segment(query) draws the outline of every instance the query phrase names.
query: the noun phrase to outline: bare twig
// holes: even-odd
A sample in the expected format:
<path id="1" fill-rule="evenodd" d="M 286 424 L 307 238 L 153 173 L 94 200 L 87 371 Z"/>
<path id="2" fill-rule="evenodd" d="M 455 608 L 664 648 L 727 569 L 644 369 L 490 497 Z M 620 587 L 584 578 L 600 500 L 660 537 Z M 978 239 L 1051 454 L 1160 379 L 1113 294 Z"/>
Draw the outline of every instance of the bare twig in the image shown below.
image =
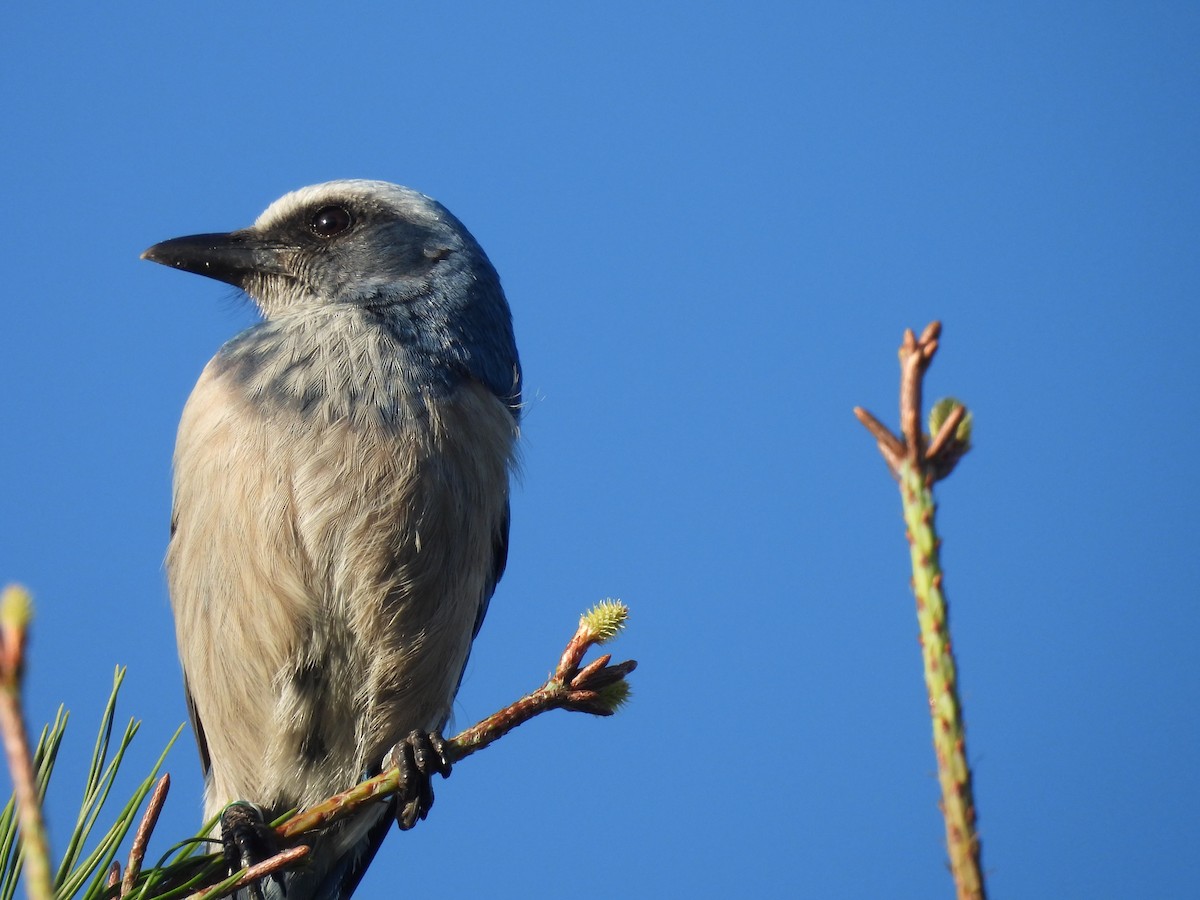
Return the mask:
<path id="1" fill-rule="evenodd" d="M 159 780 L 149 800 L 146 811 L 135 834 L 126 868 L 125 875 L 121 882 L 121 896 L 123 897 L 131 892 L 141 871 L 142 865 L 149 840 L 158 820 L 170 788 L 170 776 L 167 772 Z"/>
<path id="2" fill-rule="evenodd" d="M 901 369 L 900 408 L 901 437 L 894 434 L 873 414 L 861 407 L 854 407 L 853 413 L 876 440 L 878 448 L 894 478 L 900 480 L 902 464 L 907 461 L 937 481 L 949 474 L 970 444 L 963 431 L 964 421 L 969 427 L 969 412 L 959 404 L 939 424 L 931 441 L 921 430 L 923 379 L 937 351 L 942 326 L 936 321 L 927 326 L 918 339 L 910 328 L 905 331 L 899 354 Z"/>
<path id="3" fill-rule="evenodd" d="M 908 458 L 915 464 L 919 464 L 923 457 L 923 438 L 921 430 L 922 388 L 923 375 L 928 368 L 937 349 L 941 328 L 941 323 L 935 321 L 928 325 L 918 340 L 910 329 L 906 330 L 900 352 L 902 372 L 900 399 L 900 415 L 901 429 L 907 449 Z"/>
<path id="4" fill-rule="evenodd" d="M 880 451 L 893 476 L 898 478 L 900 466 L 906 455 L 905 443 L 898 438 L 884 425 L 868 411 L 861 407 L 854 407 L 853 412 L 859 420 L 876 439 Z"/>
<path id="5" fill-rule="evenodd" d="M 28 624 L 32 615 L 32 602 L 27 591 L 13 584 L 4 590 L 0 606 L 0 724 L 17 801 L 22 846 L 24 850 L 26 891 L 31 900 L 52 900 L 54 895 L 47 837 L 21 703 L 21 685 L 24 663 L 24 652 L 28 636 Z"/>
<path id="6" fill-rule="evenodd" d="M 189 900 L 217 900 L 232 893 L 242 887 L 290 867 L 309 853 L 309 846 L 300 845 L 285 850 L 224 880 L 217 884 L 191 895 Z"/>

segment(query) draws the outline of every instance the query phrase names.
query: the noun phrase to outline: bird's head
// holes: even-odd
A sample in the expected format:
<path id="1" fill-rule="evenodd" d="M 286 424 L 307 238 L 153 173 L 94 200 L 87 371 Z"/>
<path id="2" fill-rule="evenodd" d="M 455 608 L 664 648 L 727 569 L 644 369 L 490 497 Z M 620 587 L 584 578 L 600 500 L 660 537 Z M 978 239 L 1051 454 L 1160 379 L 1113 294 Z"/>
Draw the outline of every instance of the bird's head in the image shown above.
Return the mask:
<path id="1" fill-rule="evenodd" d="M 411 189 L 384 182 L 347 180 L 306 187 L 288 194 L 271 204 L 251 227 L 225 233 L 193 235 L 157 243 L 142 254 L 142 258 L 235 285 L 248 293 L 268 319 L 313 304 L 352 303 L 375 308 L 417 301 L 464 269 L 496 277 L 480 248 L 463 226 L 441 204 Z"/>
<path id="2" fill-rule="evenodd" d="M 356 307 L 398 336 L 410 348 L 464 368 L 489 385 L 500 397 L 519 397 L 520 379 L 509 309 L 494 268 L 467 229 L 440 203 L 411 189 L 380 181 L 343 180 L 302 188 L 273 202 L 252 226 L 231 232 L 188 236 L 164 241 L 146 249 L 141 258 L 236 285 L 252 298 L 267 320 L 301 320 L 311 315 L 326 317 L 332 309 Z"/>

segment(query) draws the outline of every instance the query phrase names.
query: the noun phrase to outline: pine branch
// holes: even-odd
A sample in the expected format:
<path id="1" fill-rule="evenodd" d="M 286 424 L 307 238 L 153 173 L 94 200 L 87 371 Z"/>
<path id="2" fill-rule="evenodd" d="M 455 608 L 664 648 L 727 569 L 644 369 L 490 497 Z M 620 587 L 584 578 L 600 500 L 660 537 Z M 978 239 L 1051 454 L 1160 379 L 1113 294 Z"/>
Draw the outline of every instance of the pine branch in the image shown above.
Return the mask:
<path id="1" fill-rule="evenodd" d="M 972 775 L 967 759 L 962 708 L 957 685 L 957 668 L 949 635 L 948 611 L 939 556 L 940 543 L 935 526 L 934 483 L 949 475 L 970 446 L 971 418 L 965 407 L 953 398 L 937 402 L 930 415 L 930 437 L 921 432 L 922 381 L 938 347 L 941 324 L 934 321 L 919 338 L 907 329 L 900 351 L 901 370 L 900 417 L 903 438 L 893 434 L 865 409 L 855 408 L 854 413 L 875 438 L 889 470 L 899 482 L 910 551 L 926 684 L 931 716 L 951 868 L 960 900 L 982 900 L 986 896 L 973 794 Z"/>
<path id="2" fill-rule="evenodd" d="M 276 827 L 282 852 L 252 868 L 230 875 L 221 853 L 201 854 L 197 851 L 214 843 L 207 835 L 215 823 L 210 821 L 197 837 L 182 842 L 155 866 L 144 867 L 146 850 L 169 791 L 169 775 L 155 781 L 165 756 L 182 729 L 176 733 L 151 772 L 116 816 L 117 820 L 85 855 L 84 849 L 104 807 L 121 761 L 140 724 L 131 720 L 109 758 L 116 701 L 125 670 L 117 669 L 111 696 L 103 714 L 85 785 L 79 816 L 56 875 L 52 878 L 40 808 L 67 720 L 61 710 L 53 728 L 45 729 L 31 758 L 23 724 L 19 686 L 30 607 L 28 593 L 12 587 L 5 592 L 6 614 L 0 616 L 0 715 L 18 800 L 0 812 L 0 900 L 10 900 L 24 868 L 29 900 L 114 900 L 131 897 L 140 900 L 215 900 L 268 875 L 288 869 L 303 859 L 316 832 L 337 822 L 369 801 L 405 790 L 396 768 L 292 817 Z M 450 763 L 467 758 L 535 716 L 555 708 L 609 716 L 629 698 L 626 676 L 637 667 L 634 660 L 613 664 L 607 654 L 584 666 L 583 657 L 592 646 L 611 640 L 624 626 L 629 610 L 617 601 L 605 601 L 583 616 L 550 678 L 537 690 L 445 742 Z M 114 855 L 135 823 L 136 812 L 154 789 L 140 822 L 123 872 Z"/>
<path id="3" fill-rule="evenodd" d="M 541 687 L 446 741 L 446 753 L 451 763 L 455 763 L 483 749 L 525 722 L 547 711 L 559 708 L 602 716 L 612 715 L 630 696 L 626 677 L 638 664 L 632 660 L 610 666 L 611 655 L 603 655 L 581 670 L 580 665 L 588 649 L 613 638 L 623 628 L 628 616 L 628 608 L 616 601 L 605 601 L 581 617 L 578 628 L 568 643 L 553 674 Z M 293 817 L 277 827 L 278 836 L 285 842 L 307 832 L 327 827 L 374 799 L 402 791 L 399 769 L 392 769 Z"/>

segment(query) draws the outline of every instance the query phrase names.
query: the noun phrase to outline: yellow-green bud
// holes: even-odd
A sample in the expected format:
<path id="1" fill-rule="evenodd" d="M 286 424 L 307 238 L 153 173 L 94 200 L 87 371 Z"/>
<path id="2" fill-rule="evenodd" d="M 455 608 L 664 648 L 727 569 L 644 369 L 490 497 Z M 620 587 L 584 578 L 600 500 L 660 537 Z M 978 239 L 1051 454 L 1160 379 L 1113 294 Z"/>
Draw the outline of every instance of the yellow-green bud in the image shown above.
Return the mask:
<path id="1" fill-rule="evenodd" d="M 33 604 L 31 595 L 23 586 L 13 584 L 6 587 L 0 597 L 0 623 L 7 629 L 25 630 L 33 616 Z"/>
<path id="2" fill-rule="evenodd" d="M 631 690 L 628 683 L 623 679 L 600 689 L 597 693 L 597 702 L 605 707 L 611 712 L 615 712 L 631 698 Z"/>
<path id="3" fill-rule="evenodd" d="M 599 603 L 590 610 L 581 618 L 581 622 L 593 636 L 593 640 L 597 643 L 604 643 L 613 638 L 624 626 L 629 614 L 628 607 L 620 601 L 610 598 Z"/>
<path id="4" fill-rule="evenodd" d="M 972 415 L 961 402 L 954 398 L 948 397 L 938 401 L 933 405 L 929 417 L 929 429 L 931 437 L 937 435 L 943 424 L 957 406 L 964 406 L 965 413 L 955 432 L 955 439 L 965 447 L 969 449 L 972 426 Z"/>

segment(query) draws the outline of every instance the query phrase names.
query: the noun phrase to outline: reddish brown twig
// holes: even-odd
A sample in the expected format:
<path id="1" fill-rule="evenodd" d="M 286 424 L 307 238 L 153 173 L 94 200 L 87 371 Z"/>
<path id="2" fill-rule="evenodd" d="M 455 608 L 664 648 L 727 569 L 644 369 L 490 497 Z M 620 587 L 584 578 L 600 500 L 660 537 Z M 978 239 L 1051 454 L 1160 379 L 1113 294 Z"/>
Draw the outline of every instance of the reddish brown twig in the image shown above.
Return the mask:
<path id="1" fill-rule="evenodd" d="M 634 660 L 611 664 L 611 655 L 604 655 L 585 667 L 580 668 L 584 656 L 591 647 L 610 639 L 622 628 L 629 611 L 621 603 L 605 602 L 585 615 L 563 652 L 553 675 L 540 688 L 444 742 L 449 763 L 455 763 L 483 749 L 528 720 L 549 710 L 558 708 L 604 716 L 611 715 L 629 695 L 625 677 L 638 666 Z M 399 769 L 393 768 L 293 817 L 278 827 L 277 832 L 282 840 L 293 840 L 303 833 L 327 827 L 373 799 L 395 793 L 401 789 Z"/>
<path id="2" fill-rule="evenodd" d="M 883 424 L 868 411 L 861 407 L 854 407 L 853 411 L 859 420 L 876 439 L 879 448 L 891 472 L 896 476 L 906 453 L 904 442 L 898 438 Z"/>
<path id="3" fill-rule="evenodd" d="M 191 895 L 189 900 L 213 900 L 230 895 L 238 889 L 266 877 L 289 868 L 309 853 L 309 846 L 300 845 L 285 850 L 256 865 L 249 867 L 235 877 L 230 877 L 219 883 Z"/>
<path id="4" fill-rule="evenodd" d="M 936 321 L 927 326 L 918 339 L 910 328 L 905 331 L 899 354 L 901 370 L 900 405 L 901 436 L 897 436 L 872 414 L 861 407 L 854 407 L 854 414 L 875 439 L 879 450 L 894 478 L 900 479 L 902 466 L 906 461 L 932 478 L 934 482 L 946 477 L 969 447 L 969 414 L 961 404 L 955 404 L 938 424 L 932 440 L 923 433 L 921 423 L 923 380 L 937 350 L 941 329 L 940 323 Z"/>
<path id="5" fill-rule="evenodd" d="M 135 834 L 121 886 L 120 896 L 124 897 L 131 892 L 141 871 L 147 846 L 166 800 L 170 785 L 170 776 L 167 772 L 160 779 L 150 797 L 147 808 Z"/>
<path id="6" fill-rule="evenodd" d="M 918 340 L 911 329 L 906 329 L 900 353 L 902 371 L 900 401 L 900 414 L 901 430 L 907 450 L 907 457 L 915 465 L 919 465 L 924 457 L 924 442 L 921 423 L 923 377 L 929 366 L 937 349 L 941 328 L 940 322 L 935 321 L 928 325 Z"/>

